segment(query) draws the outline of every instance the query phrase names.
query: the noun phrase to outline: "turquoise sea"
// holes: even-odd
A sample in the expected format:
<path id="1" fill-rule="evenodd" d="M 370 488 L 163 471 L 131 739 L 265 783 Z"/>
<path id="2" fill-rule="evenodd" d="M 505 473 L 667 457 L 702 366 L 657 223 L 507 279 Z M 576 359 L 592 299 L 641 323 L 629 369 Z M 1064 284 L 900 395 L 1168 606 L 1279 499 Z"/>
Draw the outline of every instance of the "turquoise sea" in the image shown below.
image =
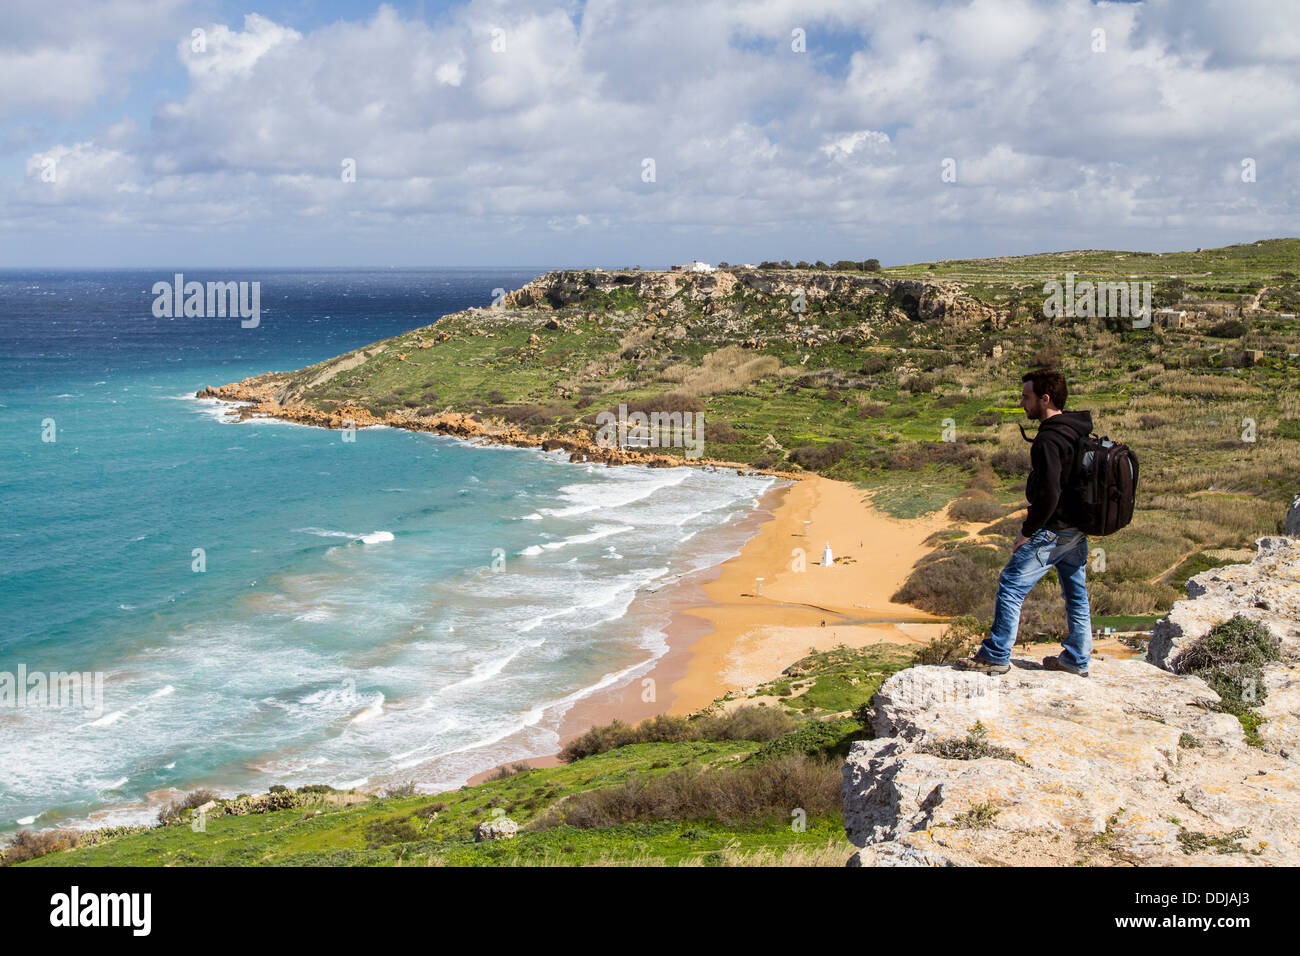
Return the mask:
<path id="1" fill-rule="evenodd" d="M 311 783 L 373 787 L 414 779 L 423 791 L 451 787 L 496 763 L 554 751 L 558 721 L 574 703 L 597 689 L 638 678 L 665 649 L 659 616 L 633 602 L 636 595 L 736 553 L 744 536 L 738 524 L 771 481 L 688 469 L 607 468 L 569 463 L 561 456 L 382 428 L 362 430 L 350 444 L 338 432 L 267 421 L 229 424 L 217 403 L 192 398 L 195 390 L 275 369 L 294 369 L 492 299 L 494 288 L 516 289 L 542 270 L 159 271 L 0 271 L 0 830 L 148 821 L 171 790 L 207 786 L 229 794 Z M 258 328 L 242 328 L 238 318 L 154 318 L 150 289 L 176 271 L 198 281 L 260 280 L 262 315 Z M 102 698 L 73 705 L 11 693 L 21 668 L 26 674 L 75 671 L 102 675 Z"/>

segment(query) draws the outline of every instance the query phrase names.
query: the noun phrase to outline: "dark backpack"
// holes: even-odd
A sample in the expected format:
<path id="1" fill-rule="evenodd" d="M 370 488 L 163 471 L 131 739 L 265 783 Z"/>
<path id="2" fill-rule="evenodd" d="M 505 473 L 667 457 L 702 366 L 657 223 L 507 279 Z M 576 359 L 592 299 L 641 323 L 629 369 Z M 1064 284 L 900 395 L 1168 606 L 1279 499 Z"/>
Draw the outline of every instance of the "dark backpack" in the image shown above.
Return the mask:
<path id="1" fill-rule="evenodd" d="M 1132 521 L 1140 466 L 1136 454 L 1124 444 L 1093 434 L 1080 437 L 1076 443 L 1073 468 L 1068 482 L 1062 492 L 1070 497 L 1075 505 L 1071 509 L 1071 524 L 1086 535 L 1105 536 L 1124 528 Z M 1021 427 L 1021 433 L 1027 442 L 1032 440 Z"/>
<path id="2" fill-rule="evenodd" d="M 1080 530 L 1089 535 L 1102 536 L 1111 534 L 1127 526 L 1133 517 L 1139 472 L 1137 455 L 1124 444 L 1094 434 L 1081 437 L 1077 442 L 1070 491 L 1079 500 Z"/>

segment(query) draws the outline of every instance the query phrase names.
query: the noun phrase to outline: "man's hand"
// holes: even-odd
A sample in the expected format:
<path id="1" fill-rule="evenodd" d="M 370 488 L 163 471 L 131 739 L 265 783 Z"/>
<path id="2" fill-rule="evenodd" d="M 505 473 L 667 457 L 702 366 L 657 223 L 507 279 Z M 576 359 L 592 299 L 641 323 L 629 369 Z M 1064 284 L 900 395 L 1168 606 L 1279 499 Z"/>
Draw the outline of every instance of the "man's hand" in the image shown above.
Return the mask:
<path id="1" fill-rule="evenodd" d="M 1026 543 L 1028 538 L 1018 532 L 1012 546 L 1013 552 L 1019 549 L 1019 547 Z"/>

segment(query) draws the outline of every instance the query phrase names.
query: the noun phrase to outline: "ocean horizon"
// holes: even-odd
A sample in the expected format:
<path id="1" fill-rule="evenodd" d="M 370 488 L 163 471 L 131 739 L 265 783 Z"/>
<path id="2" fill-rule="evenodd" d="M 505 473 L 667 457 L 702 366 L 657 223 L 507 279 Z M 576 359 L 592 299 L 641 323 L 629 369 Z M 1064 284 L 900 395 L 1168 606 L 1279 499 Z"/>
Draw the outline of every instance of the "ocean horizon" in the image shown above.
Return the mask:
<path id="1" fill-rule="evenodd" d="M 314 783 L 370 788 L 413 781 L 426 791 L 449 789 L 500 763 L 555 752 L 560 720 L 575 703 L 600 690 L 639 678 L 666 651 L 662 611 L 638 606 L 636 595 L 715 565 L 738 551 L 746 534 L 739 524 L 775 480 L 684 467 L 657 469 L 569 463 L 563 453 L 485 445 L 381 426 L 344 433 L 270 420 L 232 424 L 223 404 L 193 396 L 200 389 L 272 370 L 302 367 L 493 299 L 496 289 L 516 289 L 538 273 L 526 269 L 386 269 L 220 270 L 220 281 L 261 281 L 261 321 L 243 329 L 238 318 L 154 318 L 151 287 L 177 273 L 205 282 L 208 269 L 4 270 L 0 277 L 0 501 L 8 521 L 0 534 L 0 674 L 73 672 L 99 675 L 103 699 L 88 707 L 0 707 L 0 833 L 18 828 L 150 822 L 169 793 L 204 786 L 226 795 Z"/>

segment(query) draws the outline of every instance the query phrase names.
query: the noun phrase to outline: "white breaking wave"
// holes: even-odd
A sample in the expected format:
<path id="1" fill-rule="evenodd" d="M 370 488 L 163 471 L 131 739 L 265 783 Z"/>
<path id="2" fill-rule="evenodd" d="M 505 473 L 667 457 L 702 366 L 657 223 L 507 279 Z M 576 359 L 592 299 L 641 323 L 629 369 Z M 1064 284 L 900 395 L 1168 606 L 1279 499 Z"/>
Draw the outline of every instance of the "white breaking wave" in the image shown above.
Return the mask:
<path id="1" fill-rule="evenodd" d="M 373 702 L 352 718 L 351 723 L 359 723 L 371 720 L 383 714 L 383 705 L 386 697 L 380 691 Z"/>
<path id="2" fill-rule="evenodd" d="M 645 478 L 587 482 L 564 486 L 560 489 L 561 497 L 571 503 L 565 508 L 544 508 L 524 518 L 529 521 L 544 517 L 568 518 L 598 510 L 610 510 L 624 507 L 647 498 L 662 490 L 681 484 L 689 476 L 691 469 L 683 467 L 670 469 L 658 469 L 660 474 Z"/>
<path id="3" fill-rule="evenodd" d="M 495 659 L 476 665 L 469 676 L 439 690 L 438 695 L 445 694 L 462 687 L 480 684 L 496 676 L 510 663 L 526 650 L 533 649 L 540 647 L 545 643 L 545 639 L 538 639 L 521 644 L 507 654 Z M 432 698 L 420 709 L 427 709 L 433 702 Z"/>
<path id="4" fill-rule="evenodd" d="M 362 534 L 311 527 L 295 529 L 296 532 L 329 538 L 345 538 L 368 544 L 380 543 L 394 540 L 394 535 L 391 531 L 381 530 Z"/>

